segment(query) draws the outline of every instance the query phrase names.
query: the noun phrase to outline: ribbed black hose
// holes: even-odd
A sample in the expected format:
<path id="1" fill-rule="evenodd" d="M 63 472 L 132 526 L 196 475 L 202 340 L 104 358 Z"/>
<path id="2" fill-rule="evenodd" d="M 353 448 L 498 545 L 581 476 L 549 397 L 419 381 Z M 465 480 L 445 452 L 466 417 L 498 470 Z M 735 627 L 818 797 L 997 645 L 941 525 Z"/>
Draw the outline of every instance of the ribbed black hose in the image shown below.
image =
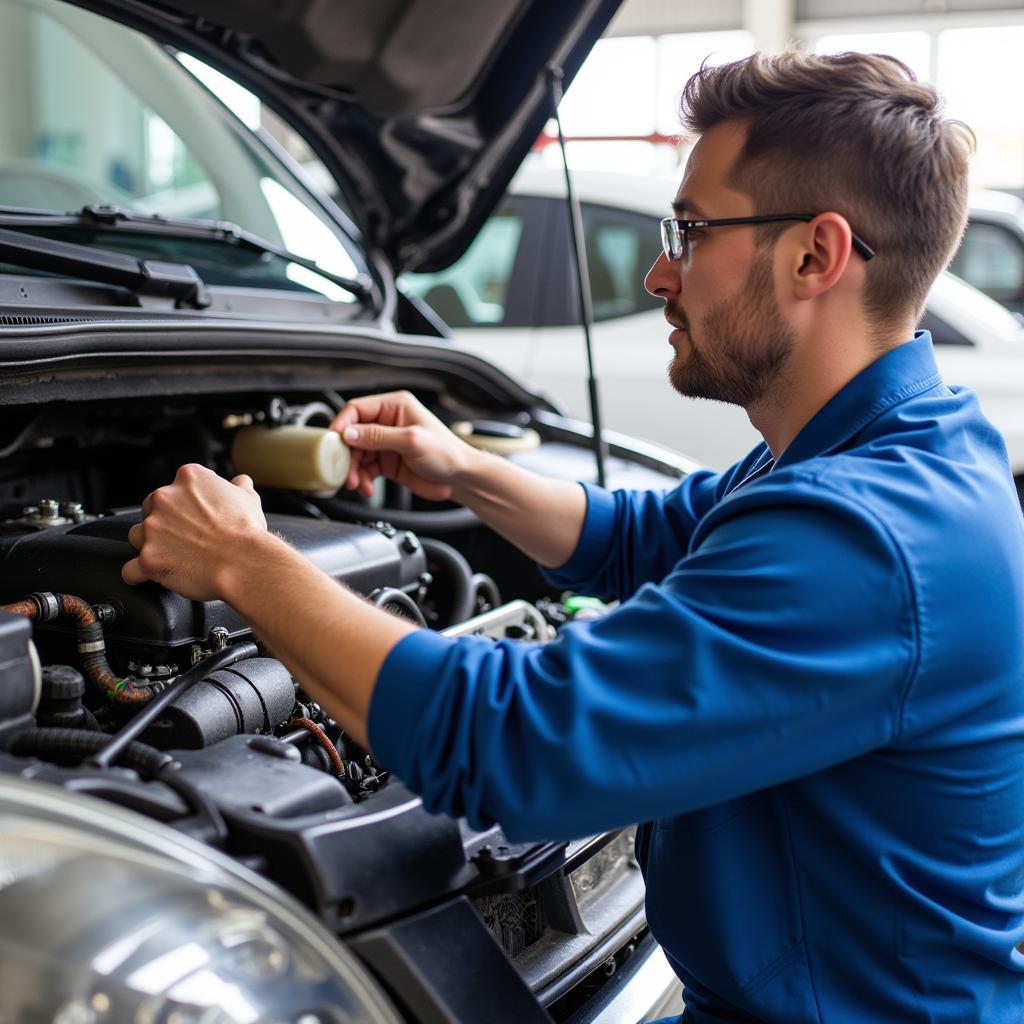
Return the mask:
<path id="1" fill-rule="evenodd" d="M 55 760 L 59 763 L 78 764 L 89 755 L 101 750 L 111 740 L 106 734 L 67 728 L 43 728 L 24 733 L 16 737 L 10 745 L 10 752 L 16 756 L 35 757 L 45 760 Z M 174 760 L 170 755 L 149 745 L 135 741 L 117 752 L 117 764 L 131 768 L 150 779 Z"/>
<path id="2" fill-rule="evenodd" d="M 463 555 L 452 546 L 433 538 L 419 537 L 429 564 L 433 563 L 442 568 L 451 589 L 452 594 L 448 625 L 453 625 L 463 622 L 475 613 L 475 591 L 473 583 L 473 570 Z"/>

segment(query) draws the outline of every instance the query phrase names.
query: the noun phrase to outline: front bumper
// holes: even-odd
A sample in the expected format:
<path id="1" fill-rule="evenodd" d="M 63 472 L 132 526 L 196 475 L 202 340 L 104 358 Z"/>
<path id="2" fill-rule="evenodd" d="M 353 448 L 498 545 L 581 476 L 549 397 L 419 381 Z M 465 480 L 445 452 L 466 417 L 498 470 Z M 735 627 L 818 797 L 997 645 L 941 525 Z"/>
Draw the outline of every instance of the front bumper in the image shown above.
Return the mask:
<path id="1" fill-rule="evenodd" d="M 639 1024 L 682 1012 L 682 986 L 653 937 L 648 933 L 638 944 L 635 953 L 589 1003 L 566 1024 Z"/>

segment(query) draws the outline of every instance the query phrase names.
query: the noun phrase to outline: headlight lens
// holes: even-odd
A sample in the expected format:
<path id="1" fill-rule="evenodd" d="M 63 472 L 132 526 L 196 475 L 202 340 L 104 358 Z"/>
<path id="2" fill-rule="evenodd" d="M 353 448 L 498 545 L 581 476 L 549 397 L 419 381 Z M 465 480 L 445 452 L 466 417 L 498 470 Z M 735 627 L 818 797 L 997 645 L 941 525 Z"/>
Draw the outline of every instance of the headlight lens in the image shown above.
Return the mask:
<path id="1" fill-rule="evenodd" d="M 41 784 L 0 779 L 0 1024 L 321 1024 L 399 1024 L 399 1018 L 362 966 L 309 913 L 275 887 L 222 856 L 163 827 L 96 801 Z"/>

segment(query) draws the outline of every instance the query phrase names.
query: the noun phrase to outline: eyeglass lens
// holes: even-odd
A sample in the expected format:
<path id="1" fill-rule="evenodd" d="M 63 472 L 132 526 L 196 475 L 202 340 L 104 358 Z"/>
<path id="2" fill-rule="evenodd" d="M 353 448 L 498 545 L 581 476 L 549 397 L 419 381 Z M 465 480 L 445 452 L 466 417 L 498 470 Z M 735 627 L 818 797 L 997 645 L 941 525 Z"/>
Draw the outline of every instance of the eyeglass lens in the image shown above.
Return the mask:
<path id="1" fill-rule="evenodd" d="M 662 245 L 667 258 L 672 261 L 680 259 L 685 254 L 687 247 L 686 231 L 681 228 L 677 221 L 670 219 L 666 219 L 661 222 Z"/>

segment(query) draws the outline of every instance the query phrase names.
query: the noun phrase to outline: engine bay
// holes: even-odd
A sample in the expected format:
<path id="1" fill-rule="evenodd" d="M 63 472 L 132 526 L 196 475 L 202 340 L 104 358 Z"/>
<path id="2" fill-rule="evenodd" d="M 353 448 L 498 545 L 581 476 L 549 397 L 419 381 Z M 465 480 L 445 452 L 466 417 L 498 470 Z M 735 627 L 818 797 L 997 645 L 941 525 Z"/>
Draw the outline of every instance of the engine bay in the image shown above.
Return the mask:
<path id="1" fill-rule="evenodd" d="M 85 748 L 99 750 L 169 689 L 179 691 L 131 742 L 158 751 L 176 751 L 167 764 L 181 762 L 177 752 L 205 750 L 237 736 L 263 737 L 267 742 L 246 748 L 272 752 L 275 774 L 282 764 L 331 776 L 338 782 L 329 795 L 321 780 L 289 785 L 299 795 L 289 812 L 325 809 L 364 799 L 386 784 L 387 772 L 347 738 L 328 714 L 303 693 L 284 667 L 265 650 L 252 651 L 252 631 L 235 611 L 220 601 L 191 601 L 152 583 L 132 588 L 121 580 L 121 567 L 135 553 L 126 536 L 141 516 L 138 505 L 150 490 L 171 479 L 178 463 L 198 461 L 228 477 L 236 471 L 230 456 L 233 437 L 252 426 L 327 426 L 341 404 L 335 395 L 295 402 L 276 394 L 247 406 L 243 399 L 169 402 L 156 415 L 152 403 L 97 404 L 74 415 L 75 431 L 65 432 L 65 412 L 43 411 L 21 424 L 7 446 L 0 509 L 0 605 L 5 613 L 28 618 L 40 667 L 31 687 L 7 687 L 0 701 L 0 736 L 13 735 L 8 750 L 67 767 L 81 765 Z M 261 489 L 269 527 L 334 579 L 381 607 L 432 628 L 455 629 L 483 614 L 484 619 L 474 631 L 541 639 L 556 612 L 549 598 L 547 619 L 522 600 L 522 580 L 512 580 L 506 550 L 488 561 L 518 593 L 501 615 L 503 585 L 491 574 L 476 570 L 460 551 L 486 532 L 465 509 L 417 509 L 415 497 L 388 484 L 369 502 L 322 493 Z M 402 525 L 404 520 L 427 526 L 432 521 L 459 546 Z M 521 567 L 535 589 L 540 577 Z"/>
<path id="2" fill-rule="evenodd" d="M 476 914 L 457 925 L 491 935 L 546 1007 L 589 990 L 579 985 L 612 950 L 627 958 L 643 928 L 643 887 L 627 832 L 569 844 L 510 844 L 498 827 L 477 834 L 455 819 L 427 814 L 414 795 L 311 698 L 233 609 L 219 601 L 191 601 L 152 583 L 128 587 L 120 569 L 136 552 L 126 538 L 147 493 L 172 480 L 179 465 L 194 461 L 231 478 L 233 440 L 245 429 L 329 425 L 343 401 L 333 390 L 59 402 L 0 410 L 0 771 L 118 804 L 223 851 L 293 894 L 386 977 L 409 939 L 402 930 L 437 908 L 467 896 Z M 530 561 L 461 506 L 425 502 L 389 481 L 371 496 L 258 487 L 269 527 L 334 579 L 386 610 L 445 633 L 545 641 L 572 618 L 601 613 L 600 603 L 554 593 Z M 512 415 L 490 422 L 434 392 L 418 396 L 466 439 L 553 476 L 581 478 L 592 468 L 587 443 L 559 423 Z M 623 486 L 669 486 L 674 467 L 612 452 L 611 480 Z M 573 871 L 591 873 L 577 899 Z"/>

